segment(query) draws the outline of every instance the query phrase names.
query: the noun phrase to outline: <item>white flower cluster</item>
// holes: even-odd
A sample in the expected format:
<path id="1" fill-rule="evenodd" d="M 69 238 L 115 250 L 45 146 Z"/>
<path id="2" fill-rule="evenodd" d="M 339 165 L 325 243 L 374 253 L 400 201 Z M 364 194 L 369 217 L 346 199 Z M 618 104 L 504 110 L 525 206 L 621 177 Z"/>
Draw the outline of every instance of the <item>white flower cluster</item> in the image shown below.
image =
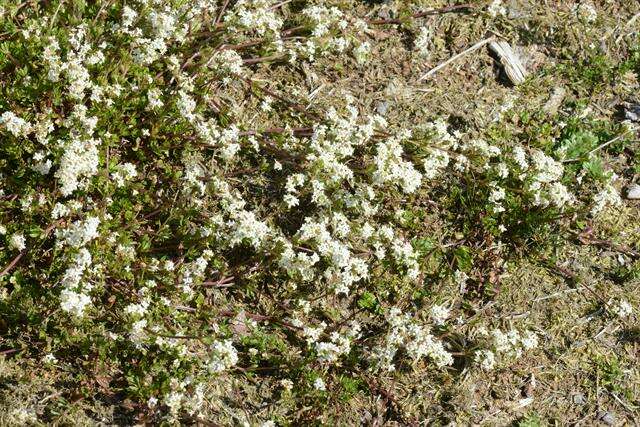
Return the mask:
<path id="1" fill-rule="evenodd" d="M 184 411 L 192 415 L 198 413 L 202 408 L 204 401 L 204 386 L 200 383 L 196 383 L 193 377 L 189 376 L 181 381 L 176 378 L 172 378 L 170 382 L 171 391 L 166 394 L 162 401 L 169 409 L 169 416 L 168 420 L 172 423 L 178 423 L 180 412 Z M 152 396 L 148 401 L 148 406 L 154 408 L 158 403 L 158 399 Z M 188 391 L 189 387 L 193 391 Z"/>
<path id="2" fill-rule="evenodd" d="M 75 190 L 86 187 L 89 183 L 89 179 L 97 173 L 99 160 L 98 149 L 100 142 L 92 137 L 96 127 L 98 118 L 91 116 L 87 116 L 87 108 L 81 104 L 77 104 L 74 108 L 72 115 L 66 120 L 66 124 L 71 130 L 71 140 L 66 142 L 60 140 L 60 144 L 64 150 L 63 154 L 60 160 L 59 168 L 55 174 L 61 185 L 61 193 L 65 196 L 72 194 Z"/>
<path id="3" fill-rule="evenodd" d="M 485 349 L 479 350 L 475 353 L 474 360 L 485 370 L 490 370 L 494 368 L 498 362 L 498 354 L 503 358 L 517 359 L 521 357 L 525 352 L 533 349 L 538 346 L 538 337 L 535 332 L 528 330 L 521 332 L 515 329 L 504 332 L 499 329 L 494 329 L 489 333 L 484 327 L 478 331 L 481 336 L 489 335 L 492 339 L 491 345 L 493 350 Z"/>
<path id="4" fill-rule="evenodd" d="M 420 56 L 425 57 L 429 56 L 429 46 L 432 37 L 431 32 L 428 27 L 421 27 L 419 32 L 417 36 L 414 41 L 414 49 L 418 52 Z"/>
<path id="5" fill-rule="evenodd" d="M 633 307 L 628 301 L 623 299 L 618 299 L 620 300 L 610 302 L 609 305 L 611 312 L 616 316 L 620 318 L 626 318 L 630 316 L 633 312 Z"/>
<path id="6" fill-rule="evenodd" d="M 187 20 L 188 16 L 179 10 L 175 10 L 167 7 L 163 10 L 152 9 L 142 18 L 150 24 L 152 30 L 145 33 L 141 27 L 131 28 L 133 21 L 140 16 L 135 10 L 127 7 L 123 11 L 122 21 L 118 29 L 122 34 L 132 36 L 133 57 L 136 62 L 142 65 L 150 65 L 163 56 L 167 51 L 173 42 L 179 43 L 183 42 L 188 31 L 188 24 L 180 22 L 182 18 Z"/>
<path id="7" fill-rule="evenodd" d="M 582 20 L 588 23 L 592 23 L 596 20 L 598 16 L 597 11 L 594 6 L 594 5 L 586 1 L 582 1 L 574 7 L 574 13 L 576 13 L 577 17 Z"/>
<path id="8" fill-rule="evenodd" d="M 96 65 L 104 61 L 104 54 L 100 51 L 94 51 L 91 55 L 92 47 L 86 40 L 86 33 L 87 31 L 85 26 L 79 26 L 72 30 L 68 39 L 70 47 L 67 51 L 65 60 L 60 57 L 60 47 L 57 40 L 53 38 L 49 38 L 49 44 L 45 49 L 43 53 L 43 58 L 48 67 L 48 78 L 53 82 L 57 82 L 62 74 L 66 77 L 68 94 L 69 98 L 76 101 L 81 101 L 85 96 L 88 91 L 96 88 L 92 82 L 88 67 Z"/>
<path id="9" fill-rule="evenodd" d="M 81 293 L 68 289 L 63 289 L 60 296 L 62 310 L 70 313 L 77 317 L 83 317 L 86 307 L 91 304 L 91 300 L 89 296 L 85 294 Z"/>
<path id="10" fill-rule="evenodd" d="M 321 256 L 331 264 L 324 272 L 323 275 L 328 285 L 335 290 L 336 293 L 348 293 L 352 284 L 367 277 L 368 275 L 368 267 L 366 261 L 361 258 L 353 256 L 348 245 L 338 239 L 334 238 L 328 229 L 328 220 L 317 222 L 307 216 L 304 223 L 300 228 L 299 233 L 299 240 L 317 248 Z"/>
<path id="11" fill-rule="evenodd" d="M 215 341 L 211 347 L 210 358 L 208 365 L 210 372 L 215 373 L 219 373 L 229 369 L 237 364 L 238 360 L 237 352 L 233 345 L 231 340 L 227 340 L 223 341 Z"/>
<path id="12" fill-rule="evenodd" d="M 79 250 L 72 257 L 72 262 L 67 268 L 62 278 L 61 283 L 64 287 L 60 295 L 61 307 L 64 311 L 68 312 L 78 317 L 83 315 L 87 306 L 91 303 L 91 298 L 85 293 L 91 291 L 92 287 L 90 284 L 82 283 L 82 279 L 92 262 L 92 258 L 89 252 L 85 247 L 88 243 L 99 236 L 98 229 L 100 222 L 99 217 L 91 216 L 86 219 L 76 221 L 67 228 L 62 230 L 56 230 L 56 245 L 59 247 L 67 247 Z"/>
<path id="13" fill-rule="evenodd" d="M 99 236 L 97 230 L 100 223 L 100 218 L 92 216 L 84 220 L 80 220 L 76 221 L 66 229 L 62 230 L 56 230 L 56 236 L 58 240 L 58 246 L 62 246 L 67 245 L 76 248 L 84 246 L 92 240 Z"/>
<path id="14" fill-rule="evenodd" d="M 119 165 L 116 167 L 116 171 L 112 173 L 112 177 L 117 187 L 123 187 L 127 181 L 131 180 L 137 176 L 137 171 L 135 165 L 127 162 Z"/>
<path id="15" fill-rule="evenodd" d="M 505 333 L 499 329 L 495 329 L 491 332 L 494 342 L 494 347 L 497 352 L 506 354 L 508 357 L 520 358 L 524 351 L 533 349 L 538 346 L 538 338 L 535 332 L 528 330 L 521 333 L 517 330 L 513 329 Z"/>
<path id="16" fill-rule="evenodd" d="M 308 282 L 314 279 L 316 275 L 315 273 L 314 266 L 320 259 L 318 255 L 314 252 L 308 253 L 301 251 L 297 253 L 289 243 L 282 254 L 279 261 L 279 266 L 295 277 L 299 277 L 304 282 Z"/>
<path id="17" fill-rule="evenodd" d="M 93 139 L 83 140 L 74 139 L 65 146 L 65 151 L 61 159 L 59 168 L 55 175 L 60 182 L 61 186 L 60 190 L 63 195 L 67 196 L 73 193 L 76 189 L 86 187 L 89 181 L 82 181 L 83 178 L 87 178 L 96 174 L 98 169 L 98 152 L 97 147 L 99 142 Z"/>
<path id="18" fill-rule="evenodd" d="M 115 325 L 108 336 L 133 345 L 145 357 L 165 351 L 180 375 L 193 366 L 193 375 L 220 374 L 236 366 L 241 360 L 232 340 L 218 337 L 208 349 L 190 338 L 198 326 L 193 311 L 208 310 L 238 297 L 250 301 L 254 296 L 202 283 L 214 268 L 240 279 L 245 267 L 281 298 L 297 304 L 290 323 L 307 343 L 303 347 L 329 370 L 336 368 L 347 355 L 364 352 L 375 369 L 394 371 L 402 353 L 416 364 L 425 359 L 440 369 L 453 364 L 453 355 L 437 333 L 454 327 L 449 304 L 432 305 L 424 314 L 427 320 L 392 307 L 387 314 L 387 332 L 360 340 L 361 330 L 377 322 L 373 310 L 352 320 L 347 312 L 364 289 L 375 289 L 380 309 L 389 303 L 387 289 L 377 292 L 381 280 L 394 290 L 422 287 L 420 240 L 426 231 L 405 220 L 423 201 L 463 179 L 477 178 L 493 214 L 503 212 L 521 192 L 537 207 L 563 207 L 575 200 L 563 183 L 564 166 L 541 151 L 518 146 L 507 152 L 476 135 L 450 131 L 444 119 L 400 131 L 380 116 L 363 113 L 355 99 L 345 91 L 323 89 L 310 66 L 307 76 L 312 92 L 278 82 L 261 91 L 253 86 L 252 63 L 272 60 L 305 58 L 311 61 L 332 52 L 348 52 L 360 63 L 365 63 L 373 50 L 366 22 L 317 1 L 293 18 L 286 10 L 304 5 L 264 0 L 173 2 L 143 0 L 109 8 L 106 31 L 96 34 L 84 25 L 52 31 L 37 66 L 62 93 L 63 103 L 54 110 L 5 112 L 0 117 L 1 130 L 29 142 L 30 168 L 45 176 L 52 171 L 57 184 L 47 195 L 21 194 L 16 205 L 29 215 L 39 206 L 48 210 L 56 228 L 56 250 L 63 250 L 64 272 L 59 277 L 61 310 L 81 318 L 104 289 L 91 285 L 107 274 L 130 285 L 110 306 L 126 319 L 125 326 Z M 492 344 L 475 354 L 482 369 L 492 369 L 502 357 L 517 357 L 538 344 L 536 333 L 494 330 Z M 172 380 L 169 394 L 148 399 L 150 408 L 162 401 L 173 415 L 198 406 L 204 389 L 185 376 Z M 122 227 L 120 216 L 95 213 L 115 210 L 127 195 L 138 218 L 151 211 L 158 215 L 158 230 L 134 222 Z M 595 199 L 594 214 L 620 200 L 611 183 Z M 422 26 L 415 40 L 416 57 L 428 56 L 432 31 Z M 26 237 L 11 225 L 7 243 L 11 250 L 25 251 Z M 108 108 L 122 92 L 129 108 L 142 107 L 134 115 Z M 609 308 L 620 317 L 632 315 L 631 305 L 622 300 Z M 157 187 L 123 191 L 140 175 Z M 453 280 L 462 293 L 469 276 L 457 270 Z M 168 237 L 177 239 L 177 249 L 154 246 Z M 507 12 L 498 0 L 487 9 L 494 16 Z M 298 104 L 305 110 L 281 112 L 276 105 Z M 102 157 L 107 162 L 105 180 L 96 178 Z M 263 109 L 246 120 L 247 109 L 258 105 Z M 322 378 L 314 379 L 315 390 L 327 390 Z M 240 264 L 236 252 L 251 260 L 252 267 Z M 448 237 L 434 236 L 433 241 L 445 248 Z M 282 28 L 290 18 L 301 23 L 295 28 Z M 123 139 L 140 131 L 142 136 L 134 142 Z M 330 306 L 337 316 L 319 314 Z M 92 185 L 110 180 L 111 184 L 99 189 Z M 135 158 L 149 161 L 143 164 L 124 162 Z M 320 112 L 328 98 L 333 106 Z M 214 335 L 224 329 L 213 324 Z M 419 205 L 400 206 L 418 199 Z M 261 99 L 244 102 L 257 93 Z M 248 353 L 258 360 L 257 348 Z M 298 347 L 300 339 L 286 343 Z"/>
<path id="19" fill-rule="evenodd" d="M 23 234 L 21 233 L 16 233 L 12 234 L 9 240 L 9 247 L 18 251 L 23 251 L 26 247 L 26 240 Z"/>
<path id="20" fill-rule="evenodd" d="M 234 214 L 232 218 L 229 222 L 228 225 L 233 232 L 230 239 L 230 243 L 232 246 L 236 246 L 245 241 L 250 243 L 256 249 L 261 247 L 271 233 L 269 226 L 265 223 L 257 219 L 255 213 L 244 210 L 240 210 Z"/>
<path id="21" fill-rule="evenodd" d="M 450 312 L 449 308 L 448 308 L 443 305 L 433 305 L 429 311 L 431 319 L 435 325 L 444 325 L 449 316 Z"/>
<path id="22" fill-rule="evenodd" d="M 184 265 L 182 269 L 182 277 L 179 286 L 183 293 L 185 295 L 190 298 L 194 295 L 193 285 L 203 280 L 205 272 L 212 254 L 211 250 L 205 250 L 202 255 L 193 261 Z"/>
<path id="23" fill-rule="evenodd" d="M 604 211 L 608 207 L 614 207 L 622 205 L 622 200 L 618 192 L 610 182 L 605 185 L 603 189 L 594 196 L 593 201 L 593 206 L 591 210 L 591 214 L 595 216 L 599 214 Z"/>
<path id="24" fill-rule="evenodd" d="M 239 0 L 229 12 L 225 16 L 225 22 L 231 24 L 232 31 L 236 31 L 241 30 L 261 36 L 268 36 L 272 38 L 279 38 L 280 33 L 283 23 L 275 8 L 272 8 L 273 3 L 267 0 Z"/>
<path id="25" fill-rule="evenodd" d="M 4 126 L 6 129 L 8 131 L 16 137 L 25 137 L 30 133 L 32 129 L 32 125 L 23 119 L 17 116 L 11 111 L 5 111 L 0 117 L 0 125 Z"/>
<path id="26" fill-rule="evenodd" d="M 488 6 L 487 11 L 492 17 L 496 17 L 499 15 L 505 15 L 506 13 L 506 9 L 503 5 L 501 0 L 493 0 L 491 4 Z"/>
<path id="27" fill-rule="evenodd" d="M 513 158 L 517 165 L 519 174 L 515 175 L 521 179 L 527 176 L 527 172 L 529 172 L 532 180 L 528 185 L 528 189 L 532 194 L 534 198 L 534 204 L 538 206 L 545 207 L 552 205 L 561 208 L 568 204 L 573 203 L 575 198 L 568 190 L 564 184 L 558 182 L 562 177 L 564 172 L 564 168 L 561 163 L 546 155 L 541 151 L 534 149 L 530 157 L 531 165 L 527 160 L 526 152 L 520 147 L 515 147 L 513 151 Z"/>
<path id="28" fill-rule="evenodd" d="M 335 331 L 330 334 L 330 341 L 320 341 L 315 343 L 315 349 L 319 361 L 323 362 L 334 363 L 343 355 L 347 355 L 351 350 L 352 341 L 360 337 L 360 325 L 356 322 L 351 322 L 349 326 L 343 334 L 339 333 Z"/>
<path id="29" fill-rule="evenodd" d="M 441 368 L 453 364 L 453 357 L 445 348 L 442 342 L 436 339 L 433 335 L 429 333 L 429 327 L 419 322 L 413 317 L 408 314 L 404 314 L 397 308 L 393 308 L 388 312 L 387 319 L 391 327 L 391 331 L 385 336 L 384 342 L 384 346 L 376 347 L 372 350 L 371 360 L 375 369 L 383 369 L 389 371 L 395 370 L 394 359 L 399 349 L 403 347 L 411 358 L 416 361 L 423 357 L 428 357 L 437 367 Z"/>
<path id="30" fill-rule="evenodd" d="M 374 183 L 379 184 L 392 183 L 399 184 L 402 189 L 405 193 L 412 193 L 420 186 L 422 177 L 421 173 L 416 170 L 411 162 L 403 160 L 403 156 L 404 152 L 400 143 L 404 139 L 410 137 L 410 133 L 406 133 L 398 137 L 390 138 L 385 141 L 378 144 L 375 160 L 376 170 L 373 176 Z"/>

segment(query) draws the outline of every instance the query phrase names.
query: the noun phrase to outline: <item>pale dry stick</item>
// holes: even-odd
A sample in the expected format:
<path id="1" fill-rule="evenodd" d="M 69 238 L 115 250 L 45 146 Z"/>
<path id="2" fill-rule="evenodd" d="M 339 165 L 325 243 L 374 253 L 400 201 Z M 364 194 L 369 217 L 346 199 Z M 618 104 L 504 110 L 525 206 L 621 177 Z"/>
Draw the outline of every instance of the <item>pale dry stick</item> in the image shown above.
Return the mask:
<path id="1" fill-rule="evenodd" d="M 630 128 L 618 136 L 604 143 L 599 146 L 588 152 L 588 155 L 592 154 L 597 151 L 603 148 L 620 139 L 625 136 L 631 132 Z"/>
<path id="2" fill-rule="evenodd" d="M 636 13 L 629 21 L 628 20 L 622 28 L 626 28 L 627 27 L 634 22 L 640 17 L 640 13 Z M 616 44 L 620 42 L 623 36 L 623 34 L 620 34 L 616 39 Z M 605 36 L 605 38 L 607 37 L 609 36 Z"/>
<path id="3" fill-rule="evenodd" d="M 268 8 L 268 10 L 273 10 L 278 8 L 291 2 L 293 0 L 284 0 Z"/>
<path id="4" fill-rule="evenodd" d="M 626 131 L 615 137 L 604 143 L 593 149 L 588 152 L 586 157 L 615 142 L 619 140 L 631 132 L 630 128 L 629 130 Z M 580 160 L 579 158 L 573 158 L 575 159 L 571 159 L 563 160 L 562 163 L 571 163 Z"/>
<path id="5" fill-rule="evenodd" d="M 563 295 L 563 294 L 575 292 L 580 290 L 580 288 L 571 288 L 562 291 L 556 292 L 552 294 L 534 299 L 532 302 L 537 302 L 546 300 L 554 298 Z"/>
<path id="6" fill-rule="evenodd" d="M 435 67 L 418 79 L 419 82 L 426 79 L 433 75 L 443 68 L 462 57 L 472 52 L 477 50 L 487 44 L 495 40 L 494 36 L 485 39 L 480 41 L 475 44 L 467 49 L 457 54 Z"/>
<path id="7" fill-rule="evenodd" d="M 95 16 L 93 20 L 93 24 L 95 24 L 97 20 L 101 15 L 105 9 L 113 3 L 113 0 L 109 0 L 109 1 L 103 4 Z"/>
<path id="8" fill-rule="evenodd" d="M 631 411 L 637 410 L 640 407 L 633 405 L 634 406 L 629 406 L 632 404 L 628 404 L 623 401 L 618 397 L 616 393 L 610 391 L 610 394 L 624 407 L 628 410 Z"/>
<path id="9" fill-rule="evenodd" d="M 49 24 L 49 29 L 50 31 L 53 27 L 54 23 L 57 19 L 58 14 L 61 8 L 64 3 L 64 1 L 61 1 L 58 5 L 51 20 Z"/>
<path id="10" fill-rule="evenodd" d="M 217 26 L 220 22 L 225 12 L 230 0 L 225 0 L 225 2 L 222 7 L 216 19 L 214 24 Z"/>

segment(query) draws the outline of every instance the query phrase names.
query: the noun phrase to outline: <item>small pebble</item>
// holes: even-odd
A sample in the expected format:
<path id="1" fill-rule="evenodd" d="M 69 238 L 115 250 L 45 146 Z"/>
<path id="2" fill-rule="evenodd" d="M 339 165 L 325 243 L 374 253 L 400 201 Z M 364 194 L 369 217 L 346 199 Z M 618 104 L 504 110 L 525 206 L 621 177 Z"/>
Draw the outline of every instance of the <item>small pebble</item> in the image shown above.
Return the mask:
<path id="1" fill-rule="evenodd" d="M 615 423 L 615 416 L 611 413 L 607 411 L 605 412 L 600 412 L 598 418 L 604 423 L 608 425 L 614 425 Z"/>
<path id="2" fill-rule="evenodd" d="M 633 184 L 628 188 L 627 193 L 627 198 L 633 200 L 640 199 L 640 185 L 636 184 Z"/>
<path id="3" fill-rule="evenodd" d="M 640 121 L 640 104 L 627 104 L 624 111 L 625 113 L 625 117 L 626 119 L 631 121 L 638 122 Z"/>
<path id="4" fill-rule="evenodd" d="M 573 403 L 577 405 L 582 405 L 586 403 L 586 400 L 584 394 L 580 393 L 577 393 L 573 395 Z"/>
<path id="5" fill-rule="evenodd" d="M 376 107 L 376 111 L 379 115 L 384 116 L 386 113 L 388 109 L 389 105 L 387 101 L 381 101 L 380 103 L 379 101 Z"/>

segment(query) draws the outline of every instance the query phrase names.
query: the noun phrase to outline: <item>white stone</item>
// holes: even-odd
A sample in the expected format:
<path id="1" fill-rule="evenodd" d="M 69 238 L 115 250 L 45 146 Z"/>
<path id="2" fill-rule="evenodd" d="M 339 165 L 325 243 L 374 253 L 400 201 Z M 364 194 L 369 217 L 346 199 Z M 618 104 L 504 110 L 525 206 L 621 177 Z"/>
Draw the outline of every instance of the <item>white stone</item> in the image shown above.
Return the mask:
<path id="1" fill-rule="evenodd" d="M 640 185 L 636 184 L 633 184 L 628 188 L 627 193 L 627 198 L 633 200 L 640 199 Z"/>

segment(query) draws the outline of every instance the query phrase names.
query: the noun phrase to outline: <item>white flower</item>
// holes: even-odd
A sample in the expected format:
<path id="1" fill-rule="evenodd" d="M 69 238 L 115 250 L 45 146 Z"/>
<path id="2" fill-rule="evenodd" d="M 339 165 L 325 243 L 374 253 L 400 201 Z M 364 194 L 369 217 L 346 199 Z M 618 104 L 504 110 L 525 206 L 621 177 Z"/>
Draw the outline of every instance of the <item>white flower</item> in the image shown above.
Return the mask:
<path id="1" fill-rule="evenodd" d="M 528 163 L 526 159 L 527 155 L 525 151 L 522 147 L 516 145 L 513 149 L 512 154 L 515 161 L 519 167 L 523 170 L 527 170 L 529 166 Z"/>
<path id="2" fill-rule="evenodd" d="M 506 196 L 506 194 L 504 189 L 500 187 L 495 187 L 492 191 L 489 197 L 489 201 L 497 205 L 499 201 L 503 200 Z"/>
<path id="3" fill-rule="evenodd" d="M 591 210 L 592 215 L 596 215 L 602 211 L 607 207 L 612 206 L 620 206 L 622 203 L 620 196 L 616 189 L 610 184 L 607 184 L 601 191 L 594 196 L 594 204 Z"/>
<path id="4" fill-rule="evenodd" d="M 60 283 L 68 289 L 74 288 L 78 286 L 84 273 L 91 264 L 92 262 L 92 257 L 86 248 L 82 248 L 73 256 L 73 263 L 67 268 Z"/>
<path id="5" fill-rule="evenodd" d="M 161 100 L 162 94 L 162 93 L 159 89 L 153 88 L 147 92 L 148 104 L 148 108 L 154 110 L 155 110 L 164 106 L 164 102 Z"/>
<path id="6" fill-rule="evenodd" d="M 136 166 L 131 163 L 124 163 L 116 166 L 116 171 L 112 173 L 112 177 L 115 182 L 117 187 L 121 187 L 124 186 L 126 181 L 130 181 L 137 176 Z"/>
<path id="7" fill-rule="evenodd" d="M 144 300 L 140 303 L 136 304 L 130 304 L 126 306 L 124 310 L 126 314 L 134 315 L 136 316 L 143 317 L 147 310 L 149 305 L 149 301 L 148 300 Z"/>
<path id="8" fill-rule="evenodd" d="M 365 63 L 370 53 L 371 47 L 370 43 L 368 42 L 363 42 L 357 47 L 353 50 L 354 55 L 356 60 L 359 64 L 361 64 Z"/>
<path id="9" fill-rule="evenodd" d="M 489 6 L 487 10 L 489 14 L 493 17 L 495 17 L 499 15 L 505 15 L 506 13 L 506 9 L 502 5 L 502 1 L 500 0 L 493 0 L 493 1 Z"/>
<path id="10" fill-rule="evenodd" d="M 572 195 L 568 192 L 567 187 L 560 183 L 556 182 L 550 185 L 549 192 L 549 196 L 553 204 L 560 208 L 573 201 L 574 199 Z"/>
<path id="11" fill-rule="evenodd" d="M 218 373 L 228 369 L 236 365 L 238 361 L 238 357 L 237 352 L 233 345 L 231 340 L 226 340 L 224 341 L 215 341 L 211 347 L 211 358 L 208 366 L 210 371 L 214 373 Z"/>
<path id="12" fill-rule="evenodd" d="M 130 338 L 131 341 L 138 346 L 140 346 L 145 338 L 147 338 L 147 334 L 145 330 L 148 323 L 146 319 L 142 319 L 132 323 Z"/>
<path id="13" fill-rule="evenodd" d="M 60 190 L 63 196 L 68 196 L 81 186 L 81 182 L 82 178 L 89 178 L 97 173 L 99 160 L 97 147 L 99 142 L 93 139 L 83 140 L 74 139 L 66 144 L 64 153 L 60 161 L 60 166 L 55 176 L 59 181 L 61 185 Z"/>
<path id="14" fill-rule="evenodd" d="M 590 23 L 594 22 L 597 18 L 598 14 L 596 9 L 591 3 L 585 2 L 581 2 L 580 4 L 574 7 L 574 12 L 577 14 L 578 18 Z"/>
<path id="15" fill-rule="evenodd" d="M 243 210 L 236 213 L 234 218 L 228 224 L 232 231 L 230 242 L 232 246 L 236 246 L 245 241 L 250 242 L 255 248 L 259 248 L 264 243 L 271 232 L 267 224 L 258 220 L 253 212 Z"/>
<path id="16" fill-rule="evenodd" d="M 57 359 L 53 354 L 49 353 L 43 357 L 43 362 L 46 364 L 53 364 L 57 363 L 58 360 Z"/>
<path id="17" fill-rule="evenodd" d="M 81 317 L 83 315 L 86 308 L 91 302 L 90 297 L 84 294 L 75 292 L 71 290 L 67 289 L 63 289 L 60 296 L 61 302 L 61 308 L 65 311 L 71 313 L 77 317 Z"/>
<path id="18" fill-rule="evenodd" d="M 486 371 L 492 370 L 495 366 L 496 362 L 495 355 L 492 351 L 488 350 L 481 350 L 476 353 L 474 359 L 478 363 L 479 363 L 482 369 Z"/>
<path id="19" fill-rule="evenodd" d="M 430 315 L 433 322 L 437 325 L 444 325 L 444 324 L 449 316 L 450 312 L 448 308 L 443 305 L 433 305 L 430 310 Z"/>
<path id="20" fill-rule="evenodd" d="M 322 378 L 318 377 L 319 378 L 316 378 L 313 384 L 314 388 L 317 390 L 321 391 L 325 391 L 326 389 L 326 385 Z"/>
<path id="21" fill-rule="evenodd" d="M 124 6 L 122 10 L 122 21 L 121 25 L 126 28 L 132 25 L 134 21 L 137 17 L 138 15 L 136 11 L 127 6 Z"/>
<path id="22" fill-rule="evenodd" d="M 10 237 L 9 242 L 9 247 L 16 250 L 21 251 L 23 251 L 26 247 L 26 240 L 23 234 L 21 233 L 15 233 Z"/>
<path id="23" fill-rule="evenodd" d="M 166 395 L 164 399 L 164 403 L 168 406 L 171 413 L 176 415 L 182 407 L 183 401 L 185 397 L 183 393 L 177 391 L 173 391 Z"/>
<path id="24" fill-rule="evenodd" d="M 616 303 L 612 305 L 611 309 L 613 313 L 617 316 L 621 318 L 629 317 L 633 313 L 633 308 L 631 304 L 626 300 L 621 300 Z"/>
<path id="25" fill-rule="evenodd" d="M 538 338 L 534 331 L 526 331 L 521 335 L 521 339 L 520 341 L 525 350 L 527 350 L 535 348 L 538 346 Z"/>
<path id="26" fill-rule="evenodd" d="M 287 379 L 282 379 L 280 382 L 281 385 L 285 391 L 291 391 L 293 387 L 293 383 L 291 380 Z"/>
<path id="27" fill-rule="evenodd" d="M 61 203 L 57 202 L 52 210 L 51 214 L 51 218 L 54 219 L 58 219 L 63 217 L 69 214 L 70 213 L 70 209 L 68 207 Z"/>
<path id="28" fill-rule="evenodd" d="M 429 53 L 428 47 L 431 39 L 431 34 L 430 30 L 426 27 L 421 27 L 418 36 L 415 38 L 414 45 L 415 50 L 422 56 L 426 57 Z"/>
<path id="29" fill-rule="evenodd" d="M 556 181 L 562 177 L 564 170 L 562 164 L 556 161 L 539 150 L 534 150 L 532 154 L 532 160 L 537 173 L 534 178 L 537 181 L 543 183 L 548 183 Z"/>
<path id="30" fill-rule="evenodd" d="M 57 231 L 57 236 L 61 245 L 68 245 L 77 248 L 83 247 L 92 240 L 100 236 L 97 230 L 100 223 L 99 218 L 92 216 L 84 220 L 79 220 L 75 222 L 65 230 Z"/>
<path id="31" fill-rule="evenodd" d="M 31 130 L 31 125 L 23 119 L 17 116 L 11 111 L 5 111 L 0 117 L 0 123 L 11 133 L 16 137 L 22 137 L 27 135 Z"/>
<path id="32" fill-rule="evenodd" d="M 49 172 L 53 164 L 50 159 L 45 159 L 45 153 L 41 152 L 36 152 L 33 157 L 34 163 L 32 167 L 33 169 L 43 175 L 47 175 Z"/>
<path id="33" fill-rule="evenodd" d="M 374 182 L 379 184 L 388 183 L 393 183 L 401 186 L 405 193 L 412 193 L 420 186 L 422 175 L 416 170 L 412 164 L 402 159 L 403 151 L 398 139 L 390 139 L 377 145 L 377 153 L 374 160 L 376 167 L 373 177 Z"/>

